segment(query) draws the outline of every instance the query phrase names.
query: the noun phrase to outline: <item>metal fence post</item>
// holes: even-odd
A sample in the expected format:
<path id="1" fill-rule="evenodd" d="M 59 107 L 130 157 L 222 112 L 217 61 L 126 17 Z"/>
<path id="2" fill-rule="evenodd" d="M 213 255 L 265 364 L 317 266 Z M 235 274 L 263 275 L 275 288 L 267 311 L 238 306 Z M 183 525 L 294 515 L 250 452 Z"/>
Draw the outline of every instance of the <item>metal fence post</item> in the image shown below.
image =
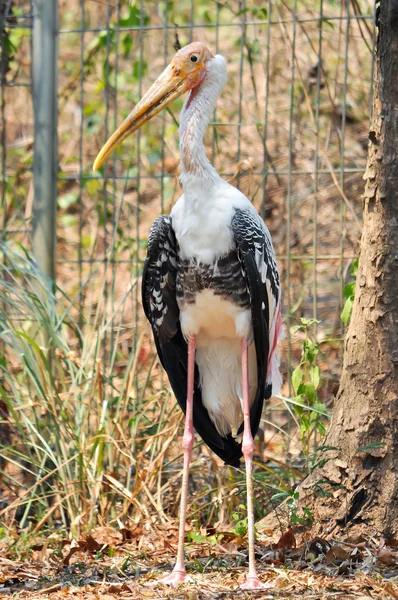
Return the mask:
<path id="1" fill-rule="evenodd" d="M 57 149 L 57 76 L 58 40 L 58 0 L 33 0 L 32 72 L 32 88 L 34 115 L 34 158 L 33 167 L 34 189 L 32 240 L 32 248 L 34 257 L 44 273 L 54 280 L 55 276 L 56 228 L 58 154 Z"/>

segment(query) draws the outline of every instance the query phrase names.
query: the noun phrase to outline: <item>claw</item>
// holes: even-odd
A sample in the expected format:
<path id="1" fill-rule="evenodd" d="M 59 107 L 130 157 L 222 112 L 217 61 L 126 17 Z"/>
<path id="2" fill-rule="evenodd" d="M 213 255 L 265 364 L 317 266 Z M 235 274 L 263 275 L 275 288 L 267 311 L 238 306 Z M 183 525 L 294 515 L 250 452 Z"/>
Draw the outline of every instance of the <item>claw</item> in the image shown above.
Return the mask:
<path id="1" fill-rule="evenodd" d="M 257 590 L 266 589 L 270 587 L 269 585 L 264 584 L 259 580 L 257 576 L 248 576 L 246 581 L 245 583 L 240 585 L 240 589 L 245 590 Z"/>
<path id="2" fill-rule="evenodd" d="M 158 580 L 157 583 L 168 585 L 175 587 L 182 583 L 192 583 L 193 581 L 192 577 L 188 576 L 186 572 L 181 570 L 173 570 L 171 574 L 165 577 Z"/>

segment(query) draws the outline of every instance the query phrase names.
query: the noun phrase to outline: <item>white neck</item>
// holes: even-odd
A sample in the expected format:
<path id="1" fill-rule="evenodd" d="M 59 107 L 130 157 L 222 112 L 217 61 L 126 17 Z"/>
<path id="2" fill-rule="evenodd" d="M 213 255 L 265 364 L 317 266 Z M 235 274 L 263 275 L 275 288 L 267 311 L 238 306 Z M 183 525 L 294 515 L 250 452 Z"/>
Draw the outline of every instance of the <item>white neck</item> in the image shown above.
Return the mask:
<path id="1" fill-rule="evenodd" d="M 203 138 L 211 116 L 212 115 L 221 92 L 227 80 L 226 67 L 225 62 L 222 56 L 218 55 L 209 61 L 206 76 L 202 83 L 191 91 L 181 113 L 181 122 L 179 130 L 180 136 L 181 170 L 182 172 L 180 178 L 185 192 L 188 191 L 191 183 L 211 184 L 220 179 L 219 175 L 206 156 Z"/>

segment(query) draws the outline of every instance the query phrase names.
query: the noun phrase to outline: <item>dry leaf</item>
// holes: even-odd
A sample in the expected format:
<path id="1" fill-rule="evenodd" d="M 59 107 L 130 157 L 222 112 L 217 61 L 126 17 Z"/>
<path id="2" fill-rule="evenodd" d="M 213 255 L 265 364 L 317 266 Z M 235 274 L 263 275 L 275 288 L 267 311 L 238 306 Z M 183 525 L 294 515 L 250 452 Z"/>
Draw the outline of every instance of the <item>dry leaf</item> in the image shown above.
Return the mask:
<path id="1" fill-rule="evenodd" d="M 70 560 L 73 555 L 77 552 L 80 552 L 81 550 L 82 549 L 78 546 L 71 546 L 71 547 L 67 555 L 63 558 L 62 562 L 65 566 L 69 566 Z"/>
<path id="2" fill-rule="evenodd" d="M 121 589 L 123 591 L 133 592 L 134 590 L 134 586 L 131 584 L 123 583 Z"/>
<path id="3" fill-rule="evenodd" d="M 378 551 L 377 559 L 380 563 L 391 566 L 396 564 L 397 560 L 396 559 L 396 554 L 386 548 L 383 548 Z"/>
<path id="4" fill-rule="evenodd" d="M 277 549 L 288 549 L 295 548 L 296 546 L 296 540 L 292 529 L 290 528 L 282 535 L 277 544 Z"/>
<path id="5" fill-rule="evenodd" d="M 326 563 L 329 564 L 336 563 L 340 563 L 351 558 L 348 552 L 341 547 L 339 546 L 332 546 L 329 550 L 326 555 Z"/>
<path id="6" fill-rule="evenodd" d="M 113 583 L 106 589 L 107 593 L 120 593 L 123 589 L 123 585 L 125 584 L 119 583 Z"/>
<path id="7" fill-rule="evenodd" d="M 351 535 L 346 538 L 345 541 L 348 544 L 356 545 L 357 544 L 362 544 L 367 542 L 366 538 L 361 534 L 357 534 L 355 535 Z"/>
<path id="8" fill-rule="evenodd" d="M 98 552 L 102 547 L 103 549 L 103 545 L 97 542 L 91 535 L 87 535 L 86 539 L 82 542 L 79 542 L 79 546 L 83 549 L 88 551 L 92 553 L 93 552 Z"/>

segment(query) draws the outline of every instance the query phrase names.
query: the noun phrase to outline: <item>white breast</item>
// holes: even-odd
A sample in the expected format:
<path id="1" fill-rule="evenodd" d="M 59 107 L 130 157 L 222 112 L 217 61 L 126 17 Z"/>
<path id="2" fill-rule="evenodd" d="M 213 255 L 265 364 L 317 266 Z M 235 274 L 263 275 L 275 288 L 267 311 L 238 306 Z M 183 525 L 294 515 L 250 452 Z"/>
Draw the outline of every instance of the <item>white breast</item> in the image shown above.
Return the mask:
<path id="1" fill-rule="evenodd" d="M 239 191 L 221 179 L 206 186 L 201 179 L 197 183 L 193 177 L 188 191 L 177 201 L 171 213 L 173 226 L 180 249 L 180 254 L 183 261 L 194 256 L 201 263 L 211 264 L 216 258 L 225 254 L 233 247 L 231 224 L 234 213 L 238 208 L 253 210 L 252 206 L 248 199 Z"/>
<path id="2" fill-rule="evenodd" d="M 216 295 L 212 290 L 208 289 L 201 292 L 197 295 L 194 303 L 186 303 L 180 307 L 180 315 L 181 327 L 184 337 L 190 337 L 196 334 L 198 347 L 202 345 L 210 344 L 214 340 L 222 338 L 232 340 L 240 340 L 241 336 L 251 340 L 252 335 L 251 314 L 250 310 L 244 310 L 228 300 Z"/>

